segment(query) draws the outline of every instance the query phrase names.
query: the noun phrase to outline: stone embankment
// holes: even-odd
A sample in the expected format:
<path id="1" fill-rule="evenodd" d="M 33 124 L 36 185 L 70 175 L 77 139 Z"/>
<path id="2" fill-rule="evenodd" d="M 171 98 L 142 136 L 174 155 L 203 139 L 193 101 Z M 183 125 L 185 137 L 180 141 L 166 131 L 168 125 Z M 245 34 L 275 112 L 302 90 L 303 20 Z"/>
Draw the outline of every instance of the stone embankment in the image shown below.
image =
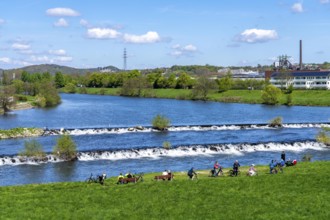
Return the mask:
<path id="1" fill-rule="evenodd" d="M 18 138 L 31 137 L 37 137 L 43 135 L 44 131 L 43 129 L 37 128 L 12 128 L 14 129 L 4 130 L 0 130 L 0 139 Z"/>

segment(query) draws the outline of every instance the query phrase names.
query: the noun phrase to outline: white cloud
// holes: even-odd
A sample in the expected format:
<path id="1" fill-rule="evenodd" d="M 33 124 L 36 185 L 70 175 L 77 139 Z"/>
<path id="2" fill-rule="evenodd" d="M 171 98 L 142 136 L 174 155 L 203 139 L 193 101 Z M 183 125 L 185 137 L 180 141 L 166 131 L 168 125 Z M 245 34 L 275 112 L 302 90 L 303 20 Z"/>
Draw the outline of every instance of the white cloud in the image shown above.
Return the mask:
<path id="1" fill-rule="evenodd" d="M 192 52 L 197 51 L 197 47 L 193 45 L 190 44 L 185 46 L 182 48 L 184 51 L 191 51 Z"/>
<path id="2" fill-rule="evenodd" d="M 172 46 L 173 51 L 169 54 L 172 56 L 178 57 L 183 56 L 191 56 L 197 52 L 198 51 L 197 47 L 191 44 L 189 44 L 184 46 L 178 45 L 180 44 L 176 44 Z"/>
<path id="3" fill-rule="evenodd" d="M 62 16 L 60 17 L 66 16 L 73 17 L 80 16 L 80 13 L 70 8 L 51 8 L 46 11 L 46 14 L 50 16 Z"/>
<path id="4" fill-rule="evenodd" d="M 72 57 L 68 56 L 61 56 L 54 58 L 54 61 L 59 62 L 70 62 L 74 59 Z"/>
<path id="5" fill-rule="evenodd" d="M 0 18 L 0 25 L 4 24 L 5 22 L 5 20 Z"/>
<path id="6" fill-rule="evenodd" d="M 11 63 L 11 59 L 7 57 L 0 57 L 0 62 L 8 64 Z"/>
<path id="7" fill-rule="evenodd" d="M 80 21 L 80 25 L 84 27 L 88 27 L 89 25 L 88 21 L 84 19 L 81 19 Z"/>
<path id="8" fill-rule="evenodd" d="M 154 43 L 162 41 L 158 33 L 153 31 L 150 31 L 143 35 L 137 35 L 125 34 L 123 37 L 124 41 L 130 43 Z"/>
<path id="9" fill-rule="evenodd" d="M 69 26 L 68 22 L 63 18 L 61 18 L 53 24 L 55 25 L 53 26 L 60 27 L 65 27 Z"/>
<path id="10" fill-rule="evenodd" d="M 330 1 L 330 0 L 320 0 L 320 3 L 323 4 L 328 4 Z"/>
<path id="11" fill-rule="evenodd" d="M 26 50 L 30 49 L 31 46 L 29 44 L 19 43 L 14 43 L 13 45 L 12 43 L 12 48 L 16 50 Z"/>
<path id="12" fill-rule="evenodd" d="M 54 55 L 61 55 L 59 56 L 63 55 L 66 55 L 66 51 L 64 49 L 61 49 L 57 50 L 49 50 L 48 53 Z"/>
<path id="13" fill-rule="evenodd" d="M 248 29 L 239 34 L 239 35 L 236 40 L 241 42 L 250 43 L 257 43 L 266 42 L 272 40 L 278 39 L 278 35 L 276 31 L 274 30 L 256 29 Z"/>
<path id="14" fill-rule="evenodd" d="M 113 39 L 119 37 L 121 35 L 120 32 L 117 31 L 113 29 L 107 28 L 92 28 L 87 30 L 87 36 L 88 38 L 101 39 Z"/>
<path id="15" fill-rule="evenodd" d="M 302 3 L 294 3 L 291 8 L 291 10 L 295 13 L 302 13 L 304 11 Z"/>
<path id="16" fill-rule="evenodd" d="M 51 59 L 47 56 L 43 55 L 45 56 L 36 56 L 32 55 L 34 56 L 30 56 L 30 61 L 33 62 L 51 62 Z"/>

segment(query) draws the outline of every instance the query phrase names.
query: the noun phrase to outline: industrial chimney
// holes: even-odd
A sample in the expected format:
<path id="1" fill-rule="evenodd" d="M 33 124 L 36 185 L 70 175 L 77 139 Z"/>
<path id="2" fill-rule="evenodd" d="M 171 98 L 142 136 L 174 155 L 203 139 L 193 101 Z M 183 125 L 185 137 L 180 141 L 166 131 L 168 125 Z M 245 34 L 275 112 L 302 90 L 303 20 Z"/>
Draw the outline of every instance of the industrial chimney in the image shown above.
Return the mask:
<path id="1" fill-rule="evenodd" d="M 302 40 L 300 40 L 300 56 L 299 69 L 302 70 Z"/>

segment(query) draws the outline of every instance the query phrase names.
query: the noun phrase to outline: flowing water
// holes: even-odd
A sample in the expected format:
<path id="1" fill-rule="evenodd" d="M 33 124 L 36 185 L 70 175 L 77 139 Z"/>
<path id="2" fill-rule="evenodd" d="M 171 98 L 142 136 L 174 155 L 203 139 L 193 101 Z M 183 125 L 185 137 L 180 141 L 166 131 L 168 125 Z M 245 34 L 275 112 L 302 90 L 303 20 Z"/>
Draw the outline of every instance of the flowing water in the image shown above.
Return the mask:
<path id="1" fill-rule="evenodd" d="M 48 109 L 35 109 L 16 111 L 4 116 L 0 116 L 0 128 L 5 129 L 17 127 L 36 127 L 47 128 L 49 132 L 44 136 L 36 138 L 43 146 L 48 155 L 48 159 L 42 163 L 27 159 L 23 159 L 17 156 L 24 147 L 24 142 L 32 139 L 26 138 L 0 140 L 0 185 L 12 185 L 34 183 L 70 181 L 84 181 L 91 173 L 98 174 L 105 172 L 110 176 L 115 176 L 122 172 L 159 172 L 165 169 L 170 169 L 174 171 L 185 171 L 192 166 L 198 169 L 210 169 L 216 159 L 225 167 L 230 167 L 236 158 L 242 165 L 257 164 L 267 164 L 273 159 L 279 159 L 280 153 L 284 149 L 288 158 L 300 160 L 304 154 L 311 154 L 314 160 L 330 160 L 330 150 L 323 145 L 316 142 L 315 137 L 323 125 L 329 127 L 330 107 L 272 106 L 208 102 L 161 99 L 133 98 L 110 96 L 74 95 L 62 94 L 62 104 L 54 108 Z M 52 156 L 51 152 L 57 138 L 64 132 L 69 133 L 77 144 L 78 150 L 78 160 L 73 162 L 63 162 Z M 156 114 L 162 114 L 171 120 L 171 126 L 167 132 L 159 132 L 151 128 L 151 121 Z M 267 126 L 268 121 L 278 116 L 283 116 L 284 128 L 271 128 Z M 164 149 L 162 145 L 167 140 L 172 146 L 170 150 Z"/>

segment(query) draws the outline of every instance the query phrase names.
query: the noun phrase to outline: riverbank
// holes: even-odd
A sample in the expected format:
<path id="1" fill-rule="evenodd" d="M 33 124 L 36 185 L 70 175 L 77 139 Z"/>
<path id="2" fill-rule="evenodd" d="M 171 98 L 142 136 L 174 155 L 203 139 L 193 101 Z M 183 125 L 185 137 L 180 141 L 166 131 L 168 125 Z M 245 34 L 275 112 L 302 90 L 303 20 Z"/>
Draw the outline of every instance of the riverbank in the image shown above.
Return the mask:
<path id="1" fill-rule="evenodd" d="M 17 127 L 19 128 L 14 128 L 6 130 L 0 130 L 0 139 L 18 138 L 32 137 L 36 137 L 41 136 L 44 132 L 44 130 L 40 128 L 25 128 Z"/>
<path id="2" fill-rule="evenodd" d="M 262 104 L 263 102 L 261 98 L 262 90 L 230 90 L 220 93 L 214 89 L 208 94 L 207 99 L 209 101 L 213 101 L 231 103 L 239 103 L 258 104 Z M 330 91 L 326 90 L 294 90 L 291 94 L 291 100 L 290 105 L 301 106 L 330 106 Z M 185 89 L 151 89 L 143 94 L 143 97 L 156 98 L 178 99 L 187 100 L 192 100 L 191 94 L 191 90 Z M 119 95 L 120 91 L 120 88 L 86 88 L 87 94 L 100 95 Z M 279 105 L 288 105 L 288 94 L 281 94 L 279 101 Z"/>
<path id="3" fill-rule="evenodd" d="M 283 173 L 272 175 L 268 174 L 268 166 L 256 166 L 260 175 L 253 177 L 244 176 L 248 167 L 241 167 L 242 176 L 232 177 L 227 176 L 215 178 L 208 177 L 208 171 L 198 171 L 198 180 L 188 180 L 185 172 L 174 172 L 175 179 L 171 181 L 155 181 L 154 176 L 159 174 L 152 173 L 144 175 L 144 181 L 135 184 L 115 185 L 116 178 L 107 179 L 105 185 L 76 182 L 0 187 L 2 218 L 7 219 L 43 219 L 47 218 L 58 219 L 95 219 L 116 218 L 143 219 L 147 218 L 156 219 L 194 219 L 198 218 L 209 219 L 274 219 L 278 218 L 311 219 L 328 219 L 330 207 L 328 202 L 330 195 L 330 161 L 323 162 L 309 162 L 299 163 L 295 166 L 285 168 Z"/>

